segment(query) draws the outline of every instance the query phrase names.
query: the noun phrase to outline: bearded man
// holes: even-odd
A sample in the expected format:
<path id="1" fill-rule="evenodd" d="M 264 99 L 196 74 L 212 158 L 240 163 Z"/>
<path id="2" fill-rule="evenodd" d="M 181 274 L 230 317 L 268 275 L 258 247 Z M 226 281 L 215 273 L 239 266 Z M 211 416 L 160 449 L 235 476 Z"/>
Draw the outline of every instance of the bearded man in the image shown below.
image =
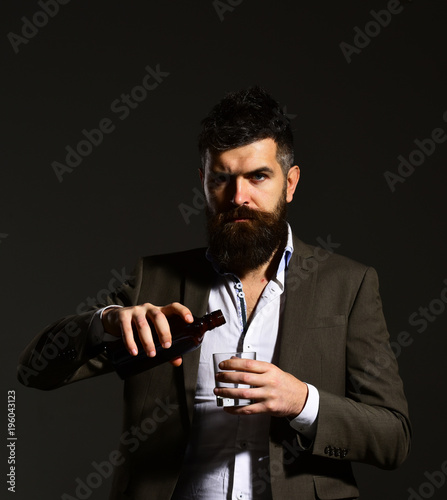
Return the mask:
<path id="1" fill-rule="evenodd" d="M 375 270 L 327 251 L 304 244 L 294 236 L 286 220 L 286 206 L 292 201 L 299 179 L 299 167 L 293 164 L 293 140 L 289 122 L 276 101 L 263 90 L 256 87 L 227 95 L 204 120 L 199 145 L 202 162 L 200 174 L 207 203 L 209 246 L 203 249 L 140 259 L 134 279 L 89 312 L 57 322 L 38 335 L 21 356 L 18 378 L 27 385 L 47 390 L 114 370 L 103 351 L 104 345 L 114 337 L 122 337 L 130 354 L 137 355 L 136 335 L 149 357 L 155 356 L 154 336 L 169 350 L 172 340 L 167 317 L 176 314 L 189 324 L 196 317 L 221 308 L 227 324 L 206 335 L 200 349 L 126 380 L 124 388 L 125 415 L 111 498 L 141 500 L 163 499 L 190 500 L 355 499 L 359 494 L 349 463 L 356 461 L 390 469 L 399 465 L 409 453 L 411 431 L 406 402 L 383 316 Z M 232 359 L 225 361 L 217 380 L 235 385 L 229 388 L 217 387 L 212 363 L 213 352 L 256 351 L 256 360 Z M 69 343 L 35 375 L 30 372 L 47 345 L 62 346 Z M 215 396 L 253 401 L 246 406 L 219 408 Z M 236 388 L 239 383 L 250 388 Z"/>

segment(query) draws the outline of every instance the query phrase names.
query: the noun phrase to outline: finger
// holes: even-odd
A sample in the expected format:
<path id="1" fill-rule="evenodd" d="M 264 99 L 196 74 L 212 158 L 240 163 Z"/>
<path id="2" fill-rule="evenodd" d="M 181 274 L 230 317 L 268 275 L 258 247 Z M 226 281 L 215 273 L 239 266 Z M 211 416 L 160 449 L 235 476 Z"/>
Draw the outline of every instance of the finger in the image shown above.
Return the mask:
<path id="1" fill-rule="evenodd" d="M 121 331 L 122 338 L 125 345 L 129 353 L 135 356 L 138 352 L 137 346 L 134 340 L 134 333 L 132 327 L 132 316 L 125 310 L 123 309 L 118 312 L 118 320 Z"/>
<path id="2" fill-rule="evenodd" d="M 153 340 L 153 333 L 150 327 L 146 317 L 147 312 L 145 307 L 135 307 L 133 310 L 133 316 L 132 321 L 137 331 L 138 336 L 147 355 L 151 357 L 154 357 L 156 353 L 155 346 Z"/>
<path id="3" fill-rule="evenodd" d="M 257 386 L 261 385 L 262 381 L 260 379 L 259 374 L 255 374 L 251 372 L 244 372 L 234 371 L 228 372 L 224 371 L 222 372 L 218 372 L 215 376 L 216 382 L 225 383 L 237 384 L 241 384 L 251 386 Z"/>
<path id="4" fill-rule="evenodd" d="M 175 314 L 181 317 L 184 321 L 191 324 L 194 320 L 193 316 L 189 308 L 177 302 L 174 302 L 170 304 L 162 307 L 160 309 L 164 314 L 168 316 L 168 315 Z"/>
<path id="5" fill-rule="evenodd" d="M 170 362 L 173 366 L 177 367 L 181 365 L 182 363 L 182 357 L 178 357 L 171 359 Z"/>
<path id="6" fill-rule="evenodd" d="M 152 322 L 154 326 L 159 339 L 160 343 L 163 348 L 167 348 L 171 347 L 172 343 L 172 338 L 169 324 L 165 314 L 160 309 L 155 307 L 147 311 L 147 315 Z"/>
<path id="7" fill-rule="evenodd" d="M 225 412 L 235 415 L 250 415 L 263 413 L 267 412 L 265 406 L 261 403 L 255 403 L 243 406 L 235 407 L 225 407 L 223 408 Z"/>
<path id="8" fill-rule="evenodd" d="M 249 387 L 243 388 L 229 388 L 217 387 L 213 390 L 215 395 L 223 398 L 236 399 L 245 399 L 252 400 L 256 401 L 263 400 L 265 396 L 265 392 L 260 388 L 253 388 Z"/>
<path id="9" fill-rule="evenodd" d="M 222 370 L 230 370 L 243 371 L 261 374 L 267 371 L 268 367 L 271 366 L 269 363 L 263 361 L 259 361 L 251 359 L 233 357 L 229 359 L 220 362 L 219 367 Z"/>

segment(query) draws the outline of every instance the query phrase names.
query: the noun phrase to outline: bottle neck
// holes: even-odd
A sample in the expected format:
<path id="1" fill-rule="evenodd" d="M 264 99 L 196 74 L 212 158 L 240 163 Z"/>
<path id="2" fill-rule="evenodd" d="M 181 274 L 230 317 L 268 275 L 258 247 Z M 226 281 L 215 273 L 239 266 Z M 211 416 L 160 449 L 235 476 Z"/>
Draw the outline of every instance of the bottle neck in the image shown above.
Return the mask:
<path id="1" fill-rule="evenodd" d="M 201 319 L 200 323 L 203 331 L 211 330 L 226 323 L 226 321 L 221 310 L 216 310 L 204 316 Z"/>

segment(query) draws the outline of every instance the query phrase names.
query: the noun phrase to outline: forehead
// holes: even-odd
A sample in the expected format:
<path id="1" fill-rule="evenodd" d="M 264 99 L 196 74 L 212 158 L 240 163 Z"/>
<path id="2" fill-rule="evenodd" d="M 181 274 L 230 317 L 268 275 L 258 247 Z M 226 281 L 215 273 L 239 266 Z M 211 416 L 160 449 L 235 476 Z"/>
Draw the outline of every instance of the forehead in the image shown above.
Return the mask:
<path id="1" fill-rule="evenodd" d="M 277 146 L 273 139 L 268 138 L 262 140 L 256 141 L 247 145 L 236 148 L 223 152 L 211 154 L 206 168 L 213 171 L 220 171 L 233 174 L 244 173 L 264 167 L 268 167 L 274 171 L 281 171 L 281 167 L 276 158 Z"/>

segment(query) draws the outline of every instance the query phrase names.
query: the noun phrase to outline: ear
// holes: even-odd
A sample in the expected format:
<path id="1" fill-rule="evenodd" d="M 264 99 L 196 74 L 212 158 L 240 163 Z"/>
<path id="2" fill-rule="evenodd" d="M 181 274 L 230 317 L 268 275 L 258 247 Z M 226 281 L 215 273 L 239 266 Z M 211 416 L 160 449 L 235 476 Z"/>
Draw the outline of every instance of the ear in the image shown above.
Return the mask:
<path id="1" fill-rule="evenodd" d="M 289 169 L 287 176 L 286 185 L 286 200 L 289 204 L 292 200 L 300 177 L 300 168 L 296 165 Z"/>

